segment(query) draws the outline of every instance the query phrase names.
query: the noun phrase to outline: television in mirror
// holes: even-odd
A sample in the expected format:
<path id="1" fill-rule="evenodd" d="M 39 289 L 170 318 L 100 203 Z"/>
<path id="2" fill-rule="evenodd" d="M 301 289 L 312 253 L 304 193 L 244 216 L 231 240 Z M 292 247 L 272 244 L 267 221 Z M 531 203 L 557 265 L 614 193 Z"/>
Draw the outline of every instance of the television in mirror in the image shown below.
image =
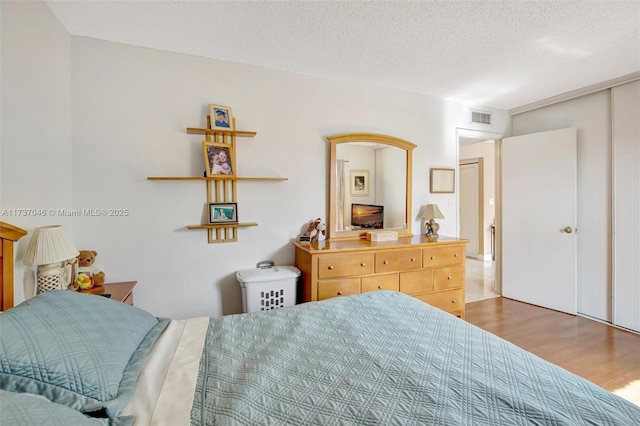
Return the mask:
<path id="1" fill-rule="evenodd" d="M 354 229 L 383 229 L 384 225 L 384 206 L 380 205 L 364 204 L 352 203 L 351 208 L 351 224 Z"/>

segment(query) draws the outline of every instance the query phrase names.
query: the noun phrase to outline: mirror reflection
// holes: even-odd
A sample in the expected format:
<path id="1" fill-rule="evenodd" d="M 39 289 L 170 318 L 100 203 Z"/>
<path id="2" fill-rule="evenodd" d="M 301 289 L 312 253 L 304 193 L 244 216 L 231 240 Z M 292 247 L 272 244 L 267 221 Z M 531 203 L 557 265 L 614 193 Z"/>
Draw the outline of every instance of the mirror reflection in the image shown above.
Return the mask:
<path id="1" fill-rule="evenodd" d="M 406 150 L 396 147 L 372 142 L 353 142 L 336 146 L 336 188 L 335 213 L 336 220 L 334 231 L 405 228 L 406 226 Z"/>
<path id="2" fill-rule="evenodd" d="M 411 235 L 411 224 L 408 218 L 411 210 L 411 175 L 412 151 L 417 145 L 399 138 L 375 133 L 350 133 L 326 137 L 330 144 L 329 178 L 330 176 L 328 228 L 329 239 L 344 239 L 359 238 L 363 232 L 379 229 L 394 230 L 400 235 Z"/>

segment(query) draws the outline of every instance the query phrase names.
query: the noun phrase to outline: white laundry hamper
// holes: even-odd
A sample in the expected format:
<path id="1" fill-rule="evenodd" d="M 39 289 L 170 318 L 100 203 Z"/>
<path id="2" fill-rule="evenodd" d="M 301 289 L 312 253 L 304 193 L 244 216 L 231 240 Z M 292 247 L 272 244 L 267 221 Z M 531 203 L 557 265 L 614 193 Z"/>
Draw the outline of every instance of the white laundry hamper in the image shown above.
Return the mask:
<path id="1" fill-rule="evenodd" d="M 267 310 L 277 309 L 295 305 L 296 301 L 296 297 L 297 279 L 300 275 L 300 271 L 294 266 L 274 266 L 273 261 L 266 261 L 257 263 L 256 268 L 237 271 L 236 277 L 242 288 L 243 310 L 244 313 L 250 313 Z"/>

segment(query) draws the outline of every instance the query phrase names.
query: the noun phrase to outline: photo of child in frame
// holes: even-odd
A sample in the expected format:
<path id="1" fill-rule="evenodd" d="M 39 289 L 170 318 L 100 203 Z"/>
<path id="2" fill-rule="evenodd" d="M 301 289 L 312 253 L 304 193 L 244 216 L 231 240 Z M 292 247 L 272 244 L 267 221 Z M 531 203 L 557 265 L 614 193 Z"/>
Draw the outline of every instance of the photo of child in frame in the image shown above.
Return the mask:
<path id="1" fill-rule="evenodd" d="M 237 222 L 237 203 L 209 203 L 209 223 L 233 222 Z"/>
<path id="2" fill-rule="evenodd" d="M 209 107 L 209 117 L 210 121 L 211 129 L 234 130 L 233 125 L 231 108 L 225 106 L 210 104 Z"/>
<path id="3" fill-rule="evenodd" d="M 205 177 L 217 176 L 224 177 L 224 176 L 229 177 L 235 176 L 233 149 L 232 145 L 207 141 L 202 142 L 206 170 L 205 171 Z"/>

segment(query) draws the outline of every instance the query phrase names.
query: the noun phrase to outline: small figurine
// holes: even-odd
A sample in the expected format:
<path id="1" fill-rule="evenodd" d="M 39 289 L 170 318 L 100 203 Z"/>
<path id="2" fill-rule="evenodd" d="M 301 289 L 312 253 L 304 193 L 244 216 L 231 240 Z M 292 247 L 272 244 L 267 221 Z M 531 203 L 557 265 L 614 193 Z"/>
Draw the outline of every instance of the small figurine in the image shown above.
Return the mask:
<path id="1" fill-rule="evenodd" d="M 306 233 L 310 238 L 311 243 L 324 240 L 326 235 L 326 226 L 324 222 L 323 222 L 321 218 L 317 218 L 309 222 Z"/>

